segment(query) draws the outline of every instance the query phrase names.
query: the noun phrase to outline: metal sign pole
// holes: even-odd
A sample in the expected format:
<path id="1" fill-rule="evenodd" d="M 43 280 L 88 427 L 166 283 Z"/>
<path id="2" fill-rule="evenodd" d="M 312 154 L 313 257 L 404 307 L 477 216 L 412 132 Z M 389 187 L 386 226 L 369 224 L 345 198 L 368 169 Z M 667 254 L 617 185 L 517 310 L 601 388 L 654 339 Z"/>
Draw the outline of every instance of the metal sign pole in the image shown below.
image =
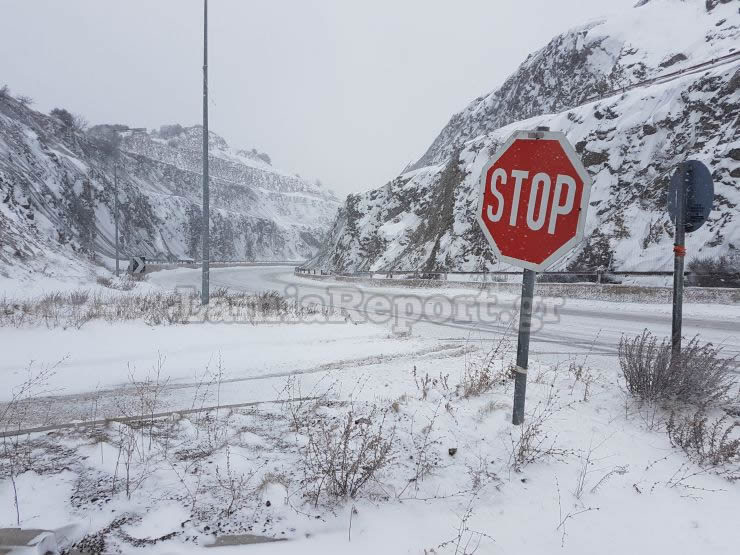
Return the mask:
<path id="1" fill-rule="evenodd" d="M 684 281 L 685 235 L 686 197 L 687 184 L 692 180 L 692 168 L 687 164 L 685 168 L 683 177 L 680 181 L 676 197 L 676 208 L 674 242 L 674 273 L 673 296 L 672 341 L 672 358 L 677 361 L 680 356 L 682 332 L 682 301 Z"/>
<path id="2" fill-rule="evenodd" d="M 209 168 L 208 149 L 209 140 L 208 119 L 208 66 L 207 33 L 208 28 L 207 19 L 208 13 L 207 0 L 204 0 L 204 51 L 203 74 L 203 170 L 202 228 L 202 282 L 201 301 L 203 306 L 209 304 L 209 264 L 210 260 L 209 245 L 209 177 L 208 172 Z"/>
<path id="3" fill-rule="evenodd" d="M 524 269 L 522 279 L 522 290 L 519 323 L 516 368 L 512 422 L 515 425 L 521 425 L 524 420 L 529 347 L 530 341 L 532 308 L 536 276 L 536 272 L 529 269 Z M 535 132 L 546 132 L 551 129 L 547 126 L 538 126 Z"/>
<path id="4" fill-rule="evenodd" d="M 536 274 L 533 270 L 524 269 L 523 274 L 521 304 L 519 322 L 516 368 L 512 424 L 517 425 L 523 424 L 524 419 L 524 413 L 526 389 L 531 324 L 532 308 Z"/>
<path id="5" fill-rule="evenodd" d="M 115 272 L 116 277 L 119 277 L 119 209 L 118 190 L 117 167 L 117 161 L 114 165 L 114 178 L 115 200 L 114 202 L 115 208 L 114 220 L 115 224 Z"/>

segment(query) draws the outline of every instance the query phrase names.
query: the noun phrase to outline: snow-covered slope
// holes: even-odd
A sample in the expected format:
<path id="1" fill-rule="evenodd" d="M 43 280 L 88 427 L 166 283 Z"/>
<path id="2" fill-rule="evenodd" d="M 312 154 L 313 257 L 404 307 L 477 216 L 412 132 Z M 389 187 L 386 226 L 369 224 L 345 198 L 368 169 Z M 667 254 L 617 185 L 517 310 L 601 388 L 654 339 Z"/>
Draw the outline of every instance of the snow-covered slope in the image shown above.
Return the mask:
<path id="1" fill-rule="evenodd" d="M 716 256 L 740 249 L 740 129 L 740 58 L 626 91 L 624 87 L 730 54 L 740 49 L 740 15 L 737 2 L 714 0 L 644 0 L 626 14 L 589 23 L 558 36 L 528 58 L 500 88 L 477 99 L 453 117 L 420 160 L 411 169 L 383 187 L 361 195 L 350 196 L 338 215 L 327 246 L 311 264 L 342 270 L 398 268 L 478 269 L 499 267 L 475 223 L 476 185 L 483 164 L 513 131 L 542 125 L 565 132 L 594 178 L 585 241 L 558 266 L 585 269 L 603 265 L 618 269 L 669 269 L 671 257 L 672 228 L 665 209 L 666 185 L 676 164 L 690 157 L 709 164 L 715 180 L 716 202 L 708 223 L 688 239 L 689 256 Z"/>
<path id="2" fill-rule="evenodd" d="M 98 126 L 86 134 L 59 119 L 32 110 L 6 93 L 0 96 L 0 273 L 9 276 L 25 271 L 36 272 L 70 259 L 72 267 L 81 260 L 111 258 L 114 253 L 114 190 L 113 163 L 99 138 L 110 133 L 113 126 Z M 211 256 L 213 260 L 297 260 L 309 258 L 318 251 L 339 205 L 337 197 L 320 185 L 271 167 L 267 154 L 232 150 L 221 137 L 211 133 Z M 167 139 L 158 132 L 123 132 L 118 169 L 122 258 L 141 254 L 153 258 L 199 259 L 201 224 L 201 155 L 202 127 L 168 126 Z"/>

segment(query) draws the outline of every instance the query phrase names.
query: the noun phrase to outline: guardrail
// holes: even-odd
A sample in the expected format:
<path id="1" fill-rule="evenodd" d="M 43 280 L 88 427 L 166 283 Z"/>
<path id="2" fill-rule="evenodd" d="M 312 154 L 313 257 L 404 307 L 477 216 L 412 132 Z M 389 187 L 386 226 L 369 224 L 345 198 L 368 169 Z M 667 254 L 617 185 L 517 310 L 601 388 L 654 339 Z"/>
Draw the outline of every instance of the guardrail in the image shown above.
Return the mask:
<path id="1" fill-rule="evenodd" d="M 300 267 L 295 267 L 293 272 L 297 275 L 299 274 L 310 275 L 314 275 L 329 276 L 336 275 L 332 272 L 327 271 L 320 269 L 311 269 Z M 359 272 L 359 274 L 363 272 Z M 366 273 L 370 274 L 369 272 Z"/>
<path id="2" fill-rule="evenodd" d="M 225 265 L 242 266 L 259 266 L 280 265 L 291 266 L 295 264 L 296 260 L 290 261 L 212 261 L 210 261 L 210 266 L 221 266 Z M 202 262 L 199 260 L 177 260 L 155 259 L 147 259 L 146 260 L 147 265 L 184 265 L 182 266 L 192 265 L 199 266 Z"/>
<path id="3" fill-rule="evenodd" d="M 188 268 L 197 268 L 201 266 L 201 261 L 187 260 L 146 259 L 146 272 L 155 271 L 164 269 L 177 267 Z M 278 266 L 294 266 L 297 261 L 210 261 L 210 268 L 240 267 Z"/>
<path id="4" fill-rule="evenodd" d="M 621 88 L 615 89 L 583 99 L 577 106 L 604 99 L 636 89 L 644 86 L 666 82 L 687 75 L 693 74 L 705 69 L 710 69 L 716 66 L 732 62 L 736 60 L 740 60 L 740 51 L 738 51 L 691 66 L 670 72 L 661 74 L 652 78 L 626 85 Z"/>
<path id="5" fill-rule="evenodd" d="M 299 266 L 294 268 L 295 275 L 306 275 L 331 276 L 357 278 L 371 278 L 385 275 L 385 279 L 403 278 L 407 279 L 448 281 L 455 276 L 468 276 L 475 275 L 482 276 L 484 280 L 498 276 L 522 276 L 522 271 L 438 271 L 402 270 L 389 270 L 346 272 L 333 272 L 321 269 Z M 598 284 L 605 283 L 615 283 L 615 278 L 626 277 L 673 277 L 673 271 L 614 271 L 598 270 L 596 271 L 553 271 L 537 273 L 537 279 L 541 282 L 566 283 L 578 281 Z M 691 280 L 706 277 L 711 277 L 720 282 L 726 282 L 728 287 L 740 282 L 740 273 L 708 273 L 685 271 L 683 275 Z"/>

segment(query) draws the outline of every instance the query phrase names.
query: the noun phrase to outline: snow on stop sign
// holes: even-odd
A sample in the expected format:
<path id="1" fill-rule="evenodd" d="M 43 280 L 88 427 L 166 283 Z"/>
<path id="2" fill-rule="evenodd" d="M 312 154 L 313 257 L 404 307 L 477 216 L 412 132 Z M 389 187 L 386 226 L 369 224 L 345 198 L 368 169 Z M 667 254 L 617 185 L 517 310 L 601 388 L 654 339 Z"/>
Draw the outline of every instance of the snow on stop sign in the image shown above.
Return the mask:
<path id="1" fill-rule="evenodd" d="M 480 180 L 480 194 L 477 218 L 485 236 L 502 261 L 536 271 L 543 271 L 570 250 L 582 239 L 591 185 L 591 179 L 563 133 L 546 131 L 521 131 L 513 134 L 483 169 Z"/>

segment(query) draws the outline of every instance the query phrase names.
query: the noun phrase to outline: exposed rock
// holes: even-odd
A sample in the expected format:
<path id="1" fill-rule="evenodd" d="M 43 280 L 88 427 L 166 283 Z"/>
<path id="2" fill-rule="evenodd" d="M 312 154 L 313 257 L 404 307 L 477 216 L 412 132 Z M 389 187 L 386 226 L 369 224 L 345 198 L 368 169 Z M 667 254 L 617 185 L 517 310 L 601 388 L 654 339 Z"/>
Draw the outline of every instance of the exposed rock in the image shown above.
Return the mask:
<path id="1" fill-rule="evenodd" d="M 85 133 L 71 128 L 59 119 L 38 113 L 7 95 L 0 98 L 0 193 L 0 227 L 2 242 L 44 267 L 52 251 L 63 257 L 101 258 L 114 255 L 114 165 L 118 176 L 121 258 L 136 255 L 166 259 L 201 258 L 202 128 L 169 125 L 151 133 L 127 131 L 126 125 L 98 125 Z M 339 205 L 338 198 L 318 184 L 273 168 L 268 155 L 257 151 L 232 151 L 224 139 L 210 133 L 211 253 L 212 260 L 298 260 L 312 257 L 319 249 Z M 0 267 L 17 263 L 0 248 Z"/>
<path id="2" fill-rule="evenodd" d="M 672 56 L 665 61 L 659 64 L 659 67 L 665 68 L 673 65 L 681 61 L 688 60 L 687 56 L 682 53 L 679 53 Z"/>
<path id="3" fill-rule="evenodd" d="M 706 161 L 714 172 L 716 196 L 728 202 L 717 202 L 708 222 L 690 237 L 694 248 L 703 255 L 718 256 L 740 241 L 740 184 L 735 178 L 740 139 L 733 124 L 740 115 L 740 74 L 736 63 L 720 65 L 655 85 L 650 83 L 623 94 L 621 88 L 667 73 L 660 64 L 683 52 L 686 60 L 673 59 L 669 72 L 716 58 L 735 49 L 740 39 L 740 13 L 730 5 L 716 5 L 708 15 L 701 0 L 655 0 L 614 19 L 593 22 L 558 36 L 543 48 L 528 57 L 500 88 L 476 99 L 452 117 L 423 156 L 404 173 L 381 188 L 349 198 L 333 226 L 328 243 L 311 265 L 338 270 L 460 270 L 509 269 L 497 260 L 480 231 L 476 218 L 479 170 L 515 130 L 545 126 L 565 132 L 594 178 L 585 240 L 554 268 L 670 269 L 672 261 L 665 192 L 675 166 L 688 157 Z M 655 39 L 680 25 L 701 26 L 701 40 L 675 33 L 661 46 Z"/>
<path id="4" fill-rule="evenodd" d="M 594 152 L 586 150 L 582 156 L 582 161 L 584 166 L 588 167 L 601 164 L 609 160 L 609 156 L 608 152 Z"/>

